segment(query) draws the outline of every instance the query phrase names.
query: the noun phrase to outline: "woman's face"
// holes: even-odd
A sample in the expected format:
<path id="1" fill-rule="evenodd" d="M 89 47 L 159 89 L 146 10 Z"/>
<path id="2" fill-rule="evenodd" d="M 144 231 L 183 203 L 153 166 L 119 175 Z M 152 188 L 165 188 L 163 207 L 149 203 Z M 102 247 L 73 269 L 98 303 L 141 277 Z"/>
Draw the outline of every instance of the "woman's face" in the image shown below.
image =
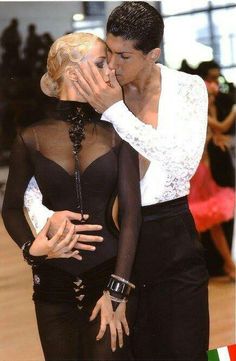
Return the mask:
<path id="1" fill-rule="evenodd" d="M 109 81 L 109 75 L 110 71 L 107 64 L 106 55 L 106 48 L 105 43 L 99 40 L 96 40 L 96 41 L 83 60 L 83 62 L 85 62 L 89 60 L 93 62 L 95 64 L 99 71 L 104 81 L 108 83 Z"/>

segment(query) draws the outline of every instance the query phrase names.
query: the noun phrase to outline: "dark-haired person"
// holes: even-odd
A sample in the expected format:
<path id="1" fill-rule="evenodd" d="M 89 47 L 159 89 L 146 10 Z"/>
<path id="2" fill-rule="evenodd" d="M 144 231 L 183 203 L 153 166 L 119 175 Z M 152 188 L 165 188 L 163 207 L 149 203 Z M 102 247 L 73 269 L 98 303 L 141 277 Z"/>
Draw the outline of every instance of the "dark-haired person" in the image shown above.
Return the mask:
<path id="1" fill-rule="evenodd" d="M 34 286 L 34 298 L 39 333 L 44 354 L 46 361 L 113 360 L 130 360 L 130 353 L 127 340 L 129 329 L 126 317 L 126 305 L 130 290 L 135 287 L 129 280 L 134 259 L 141 220 L 138 155 L 130 145 L 120 139 L 111 125 L 100 120 L 100 116 L 78 93 L 74 85 L 77 80 L 79 62 L 92 60 L 105 81 L 109 81 L 109 70 L 107 65 L 105 43 L 95 35 L 84 33 L 74 33 L 63 36 L 55 41 L 49 51 L 47 63 L 47 73 L 41 78 L 41 89 L 47 96 L 58 98 L 54 114 L 50 119 L 40 121 L 25 129 L 18 135 L 13 147 L 2 213 L 5 226 L 13 239 L 22 249 L 24 257 L 32 267 Z M 76 226 L 71 224 L 65 235 L 66 219 L 54 236 L 49 236 L 50 220 L 35 239 L 23 213 L 24 194 L 30 179 L 34 175 L 40 187 L 45 205 L 55 211 L 67 210 L 67 216 L 80 211 L 82 220 L 86 221 L 84 214 L 89 212 L 91 224 L 103 225 L 98 238 L 104 242 L 96 243 L 96 252 L 88 252 L 81 262 L 81 240 L 76 233 Z M 113 228 L 112 211 L 115 195 L 119 197 L 119 233 Z"/>
<path id="2" fill-rule="evenodd" d="M 203 251 L 187 201 L 189 190 L 189 182 L 195 171 L 201 158 L 205 142 L 207 121 L 207 93 L 205 85 L 201 78 L 170 69 L 156 62 L 159 57 L 164 25 L 162 17 L 155 8 L 145 2 L 125 2 L 113 10 L 108 20 L 106 44 L 108 64 L 112 72 L 110 76 L 110 84 L 105 83 L 91 62 L 80 64 L 81 75 L 76 84 L 78 90 L 93 107 L 103 114 L 102 119 L 112 123 L 117 132 L 139 152 L 140 156 L 142 212 L 143 219 L 133 274 L 139 299 L 135 326 L 132 330 L 132 340 L 134 353 L 136 360 L 207 361 L 206 351 L 208 347 L 208 293 L 207 289 L 208 277 Z M 125 99 L 121 99 L 121 85 Z"/>
<path id="3" fill-rule="evenodd" d="M 200 63 L 197 69 L 197 74 L 203 78 L 207 83 L 214 83 L 218 89 L 215 97 L 215 101 L 214 105 L 218 120 L 221 122 L 229 115 L 231 111 L 235 101 L 235 90 L 230 89 L 230 84 L 225 84 L 228 88 L 228 92 L 222 92 L 221 86 L 219 82 L 220 77 L 223 78 L 219 64 L 213 60 L 211 61 L 207 61 Z M 213 141 L 210 141 L 208 147 L 208 152 L 210 160 L 211 166 L 211 171 L 213 176 L 215 180 L 220 186 L 231 187 L 235 187 L 235 173 L 234 164 L 231 157 L 230 151 L 227 149 L 223 151 L 215 145 Z M 233 124 L 225 133 L 231 136 L 235 136 L 235 128 Z"/>

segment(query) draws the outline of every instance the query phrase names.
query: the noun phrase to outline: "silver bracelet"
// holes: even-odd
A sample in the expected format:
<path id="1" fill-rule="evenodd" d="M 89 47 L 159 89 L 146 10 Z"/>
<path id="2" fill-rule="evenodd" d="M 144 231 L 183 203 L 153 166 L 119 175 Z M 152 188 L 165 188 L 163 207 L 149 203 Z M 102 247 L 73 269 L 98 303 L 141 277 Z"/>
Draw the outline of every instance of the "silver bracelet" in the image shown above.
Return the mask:
<path id="1" fill-rule="evenodd" d="M 122 282 L 128 285 L 129 287 L 134 288 L 135 288 L 135 285 L 123 278 L 114 274 L 113 274 L 110 276 L 120 281 L 121 282 Z"/>

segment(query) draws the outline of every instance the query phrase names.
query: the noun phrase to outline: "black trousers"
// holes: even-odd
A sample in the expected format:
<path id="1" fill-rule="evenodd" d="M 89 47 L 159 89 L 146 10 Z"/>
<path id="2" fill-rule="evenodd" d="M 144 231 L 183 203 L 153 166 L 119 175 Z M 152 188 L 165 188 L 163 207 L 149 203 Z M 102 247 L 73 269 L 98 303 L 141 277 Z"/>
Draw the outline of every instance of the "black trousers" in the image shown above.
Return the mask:
<path id="1" fill-rule="evenodd" d="M 208 301 L 208 274 L 205 262 L 204 249 L 200 243 L 193 219 L 188 207 L 187 198 L 183 197 L 176 200 L 146 207 L 143 207 L 143 221 L 134 270 L 134 281 L 137 285 L 136 292 L 138 299 L 138 306 L 132 338 L 132 346 L 136 360 L 175 361 L 207 361 L 206 352 L 208 348 L 209 330 Z"/>
<path id="2" fill-rule="evenodd" d="M 100 316 L 90 323 L 89 318 L 96 303 L 101 296 L 110 276 L 114 269 L 114 261 L 90 271 L 83 276 L 83 280 L 81 284 L 76 286 L 72 281 L 76 281 L 71 275 L 67 274 L 61 270 L 44 265 L 41 269 L 34 270 L 34 296 L 36 316 L 41 343 L 44 355 L 46 361 L 87 361 L 97 360 L 101 361 L 112 360 L 133 360 L 131 352 L 129 337 L 124 335 L 124 345 L 121 349 L 117 345 L 117 350 L 112 353 L 111 346 L 110 331 L 108 326 L 103 338 L 99 341 L 95 341 L 100 327 Z M 134 293 L 127 307 L 127 319 L 131 329 L 134 321 L 136 298 Z M 76 296 L 81 296 L 85 295 L 83 299 L 77 303 Z M 78 287 L 78 292 L 75 294 L 73 287 Z"/>

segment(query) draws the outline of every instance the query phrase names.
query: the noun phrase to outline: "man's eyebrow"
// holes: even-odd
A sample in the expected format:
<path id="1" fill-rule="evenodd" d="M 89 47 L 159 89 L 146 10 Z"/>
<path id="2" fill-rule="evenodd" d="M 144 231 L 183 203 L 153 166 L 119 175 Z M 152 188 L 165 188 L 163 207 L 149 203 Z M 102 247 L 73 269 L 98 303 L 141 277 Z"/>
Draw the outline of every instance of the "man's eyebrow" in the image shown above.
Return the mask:
<path id="1" fill-rule="evenodd" d="M 114 53 L 119 55 L 122 54 L 132 54 L 132 52 L 127 51 L 124 51 L 120 52 L 113 52 Z M 111 51 L 112 52 L 112 50 L 110 48 L 110 47 L 106 45 L 107 49 Z"/>

